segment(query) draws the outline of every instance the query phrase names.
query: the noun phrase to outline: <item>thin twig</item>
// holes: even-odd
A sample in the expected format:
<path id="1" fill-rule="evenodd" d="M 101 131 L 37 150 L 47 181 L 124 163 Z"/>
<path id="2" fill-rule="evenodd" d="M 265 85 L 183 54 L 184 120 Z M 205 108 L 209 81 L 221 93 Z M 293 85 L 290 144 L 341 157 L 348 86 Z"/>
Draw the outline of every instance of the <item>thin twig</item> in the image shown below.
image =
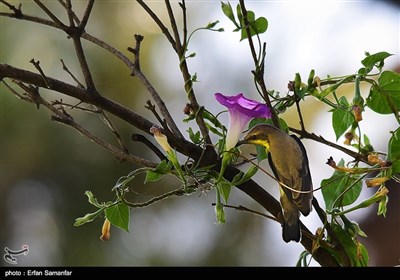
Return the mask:
<path id="1" fill-rule="evenodd" d="M 258 60 L 254 45 L 252 38 L 250 26 L 247 16 L 247 10 L 244 3 L 244 0 L 238 0 L 242 11 L 243 17 L 243 21 L 245 25 L 245 29 L 247 34 L 247 38 L 253 59 L 256 69 L 252 71 L 253 74 L 257 82 L 261 88 L 262 93 L 264 101 L 265 101 L 267 106 L 271 109 L 271 117 L 273 122 L 275 126 L 279 128 L 280 124 L 278 116 L 271 103 L 269 96 L 268 91 L 265 84 L 264 75 L 264 64 L 265 62 L 263 58 L 261 62 Z M 261 65 L 258 64 L 261 63 Z"/>
<path id="2" fill-rule="evenodd" d="M 150 206 L 150 205 L 163 200 L 170 197 L 175 196 L 182 196 L 186 194 L 186 192 L 183 188 L 179 188 L 179 189 L 168 192 L 161 195 L 153 198 L 148 201 L 141 203 L 135 203 L 129 202 L 122 196 L 121 195 L 122 202 L 130 207 L 135 208 L 141 208 L 145 207 Z"/>
<path id="3" fill-rule="evenodd" d="M 173 11 L 169 0 L 165 0 L 165 4 L 167 9 L 170 21 L 171 27 L 172 28 L 175 39 L 176 49 L 178 50 L 178 54 L 181 55 L 182 55 L 182 46 L 178 29 Z"/>
<path id="4" fill-rule="evenodd" d="M 85 29 L 86 26 L 90 15 L 94 4 L 94 0 L 90 0 L 87 6 L 83 16 L 82 19 L 81 24 L 80 22 L 79 26 L 81 29 Z"/>
<path id="5" fill-rule="evenodd" d="M 72 11 L 73 17 L 74 20 L 77 25 L 80 25 L 80 21 L 76 14 Z M 58 0 L 58 1 L 67 11 L 67 3 L 62 0 Z"/>
<path id="6" fill-rule="evenodd" d="M 82 35 L 76 33 L 72 35 L 72 37 L 74 44 L 75 50 L 85 81 L 88 90 L 92 93 L 98 93 L 95 88 L 95 86 L 92 75 L 90 70 L 83 50 L 82 43 L 80 37 Z"/>
<path id="7" fill-rule="evenodd" d="M 169 31 L 154 12 L 145 4 L 143 0 L 137 0 L 138 4 L 142 6 L 142 7 L 149 15 L 159 27 L 170 43 L 175 51 L 178 52 L 178 50 L 175 42 Z"/>
<path id="8" fill-rule="evenodd" d="M 3 0 L 0 0 L 0 3 L 2 3 L 8 7 L 9 9 L 13 11 L 16 18 L 18 18 L 22 16 L 22 13 L 21 8 L 22 4 L 20 3 L 17 9 L 15 6 L 14 6 Z"/>
<path id="9" fill-rule="evenodd" d="M 47 89 L 48 88 L 51 88 L 51 84 L 48 80 L 45 74 L 44 73 L 44 72 L 40 66 L 40 61 L 36 61 L 32 58 L 30 61 L 30 63 L 32 63 L 39 72 L 41 75 L 43 79 L 46 84 Z"/>
<path id="10" fill-rule="evenodd" d="M 28 102 L 31 102 L 31 99 L 30 98 L 19 93 L 13 88 L 4 80 L 2 80 L 2 83 L 15 95 L 20 99 Z"/>
<path id="11" fill-rule="evenodd" d="M 81 83 L 80 82 L 73 74 L 68 68 L 64 62 L 63 59 L 60 59 L 61 62 L 63 67 L 63 70 L 66 71 L 77 84 L 78 86 L 79 87 L 83 89 L 85 88 L 83 84 Z"/>
<path id="12" fill-rule="evenodd" d="M 164 129 L 168 130 L 168 128 L 166 122 L 161 118 L 156 110 L 155 105 L 152 104 L 150 100 L 147 100 L 145 108 L 151 111 L 158 121 L 163 127 Z"/>
<path id="13" fill-rule="evenodd" d="M 58 27 L 59 28 L 65 31 L 67 28 L 67 26 L 62 23 L 47 7 L 38 0 L 34 0 L 35 3 L 49 16 Z"/>
<path id="14" fill-rule="evenodd" d="M 332 147 L 345 153 L 352 157 L 357 161 L 361 161 L 365 163 L 369 164 L 368 160 L 366 156 L 348 149 L 325 139 L 321 136 L 317 136 L 316 134 L 307 132 L 307 131 L 300 130 L 290 127 L 289 126 L 289 130 L 299 135 L 300 137 L 301 138 L 310 139 L 326 145 Z"/>
<path id="15" fill-rule="evenodd" d="M 128 51 L 132 52 L 133 53 L 135 58 L 134 62 L 135 68 L 139 70 L 140 72 L 140 48 L 141 42 L 142 42 L 144 38 L 142 35 L 136 34 L 134 36 L 136 44 L 135 43 L 135 48 L 128 47 Z M 131 74 L 134 75 L 134 73 Z"/>
<path id="16" fill-rule="evenodd" d="M 236 206 L 225 204 L 222 203 L 222 206 L 228 208 L 234 209 L 240 211 L 248 212 L 257 215 L 262 216 L 266 218 L 270 219 L 279 223 L 283 223 L 282 222 L 278 220 L 278 219 L 271 215 L 265 214 L 255 210 L 250 209 L 241 205 L 237 206 Z M 212 203 L 212 206 L 215 206 L 216 204 L 217 203 Z"/>
<path id="17" fill-rule="evenodd" d="M 71 27 L 75 27 L 74 16 L 74 14 L 72 10 L 72 5 L 71 0 L 66 0 L 66 8 L 69 21 L 69 26 Z"/>
<path id="18" fill-rule="evenodd" d="M 42 105 L 54 113 L 57 116 L 52 116 L 52 120 L 65 124 L 77 130 L 83 135 L 89 139 L 102 147 L 113 154 L 120 160 L 126 160 L 132 163 L 150 167 L 154 168 L 158 166 L 157 163 L 129 154 L 104 141 L 93 134 L 75 122 L 71 115 L 67 114 L 64 109 L 58 109 L 41 97 L 36 91 L 37 89 L 24 85 L 22 82 L 16 82 L 31 98 L 30 102 Z"/>
<path id="19" fill-rule="evenodd" d="M 186 51 L 187 47 L 188 34 L 187 25 L 187 14 L 186 9 L 185 0 L 182 0 L 182 3 L 179 3 L 180 6 L 182 10 L 183 18 L 183 46 L 182 46 L 184 51 Z"/>
<path id="20" fill-rule="evenodd" d="M 296 106 L 299 118 L 299 120 L 300 126 L 302 131 L 306 131 L 305 126 L 303 118 L 300 107 L 299 100 L 300 100 L 299 97 L 296 96 L 295 99 Z"/>

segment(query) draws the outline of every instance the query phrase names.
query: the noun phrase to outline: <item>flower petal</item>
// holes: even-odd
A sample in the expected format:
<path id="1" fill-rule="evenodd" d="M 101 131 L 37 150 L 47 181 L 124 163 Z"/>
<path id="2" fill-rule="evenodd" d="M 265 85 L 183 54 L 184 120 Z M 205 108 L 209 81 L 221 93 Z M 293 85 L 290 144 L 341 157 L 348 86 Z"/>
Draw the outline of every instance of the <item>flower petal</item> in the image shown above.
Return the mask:
<path id="1" fill-rule="evenodd" d="M 229 113 L 229 125 L 226 140 L 225 149 L 229 150 L 234 147 L 239 139 L 242 132 L 248 123 L 252 118 L 271 118 L 271 113 L 270 108 L 265 104 L 260 103 L 254 100 L 248 99 L 243 96 L 243 93 L 240 93 L 234 96 L 226 96 L 220 93 L 215 93 L 215 97 L 218 102 L 222 105 L 227 106 Z"/>

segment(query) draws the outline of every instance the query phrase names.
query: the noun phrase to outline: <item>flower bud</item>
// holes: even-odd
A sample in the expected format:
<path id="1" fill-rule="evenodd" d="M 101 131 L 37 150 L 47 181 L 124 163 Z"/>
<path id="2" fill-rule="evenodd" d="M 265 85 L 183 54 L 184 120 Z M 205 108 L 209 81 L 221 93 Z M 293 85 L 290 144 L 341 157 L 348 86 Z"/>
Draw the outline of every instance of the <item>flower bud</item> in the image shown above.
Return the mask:
<path id="1" fill-rule="evenodd" d="M 110 238 L 110 229 L 111 225 L 110 221 L 106 218 L 103 224 L 102 231 L 102 235 L 100 237 L 101 240 L 104 241 L 108 241 Z"/>
<path id="2" fill-rule="evenodd" d="M 172 151 L 172 149 L 168 142 L 168 140 L 166 136 L 162 133 L 160 128 L 156 126 L 154 126 L 150 128 L 150 132 L 153 133 L 155 139 L 162 148 L 168 153 Z"/>

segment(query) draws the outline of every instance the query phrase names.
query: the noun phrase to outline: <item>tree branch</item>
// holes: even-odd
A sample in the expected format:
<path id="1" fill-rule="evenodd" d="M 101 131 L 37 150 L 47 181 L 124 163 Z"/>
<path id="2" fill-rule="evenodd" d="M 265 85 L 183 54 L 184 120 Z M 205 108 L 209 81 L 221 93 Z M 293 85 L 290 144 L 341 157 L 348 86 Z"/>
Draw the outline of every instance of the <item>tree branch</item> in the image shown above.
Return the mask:
<path id="1" fill-rule="evenodd" d="M 325 139 L 321 136 L 317 136 L 316 134 L 312 133 L 310 133 L 304 130 L 300 130 L 290 127 L 289 126 L 289 130 L 299 135 L 300 137 L 301 138 L 310 139 L 326 145 L 332 147 L 345 153 L 352 157 L 357 161 L 361 161 L 367 164 L 369 164 L 368 160 L 366 156 L 348 149 Z"/>
<path id="2" fill-rule="evenodd" d="M 239 0 L 240 5 L 243 15 L 243 22 L 244 22 L 250 49 L 251 51 L 256 70 L 252 71 L 254 75 L 256 81 L 261 88 L 262 93 L 264 101 L 265 101 L 267 106 L 271 109 L 272 116 L 271 117 L 273 122 L 276 127 L 280 127 L 280 124 L 278 116 L 271 103 L 264 79 L 264 63 L 263 59 L 260 63 L 263 64 L 259 66 L 259 62 L 257 56 L 252 38 L 249 22 L 247 16 L 247 10 L 244 3 L 244 0 Z"/>

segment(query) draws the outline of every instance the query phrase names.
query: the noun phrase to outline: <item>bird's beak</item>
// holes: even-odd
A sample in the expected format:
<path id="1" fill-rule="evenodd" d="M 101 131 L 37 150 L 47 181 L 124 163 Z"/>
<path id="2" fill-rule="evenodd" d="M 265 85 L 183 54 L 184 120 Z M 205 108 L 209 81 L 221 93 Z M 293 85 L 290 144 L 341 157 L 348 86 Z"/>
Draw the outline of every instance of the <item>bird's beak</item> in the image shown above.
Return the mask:
<path id="1" fill-rule="evenodd" d="M 238 142 L 236 142 L 238 143 L 234 146 L 237 147 L 243 144 L 247 144 L 247 141 L 246 140 L 242 140 Z"/>

